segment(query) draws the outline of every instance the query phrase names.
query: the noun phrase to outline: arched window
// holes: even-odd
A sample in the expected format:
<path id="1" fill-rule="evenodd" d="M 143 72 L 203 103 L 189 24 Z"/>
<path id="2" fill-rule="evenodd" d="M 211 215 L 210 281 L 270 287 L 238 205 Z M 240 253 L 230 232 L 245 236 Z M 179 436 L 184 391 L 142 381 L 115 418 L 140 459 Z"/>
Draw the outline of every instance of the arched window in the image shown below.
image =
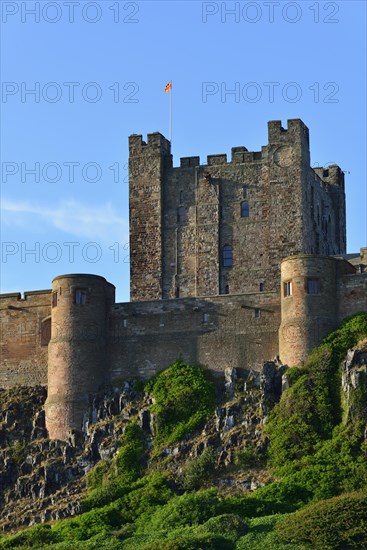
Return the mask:
<path id="1" fill-rule="evenodd" d="M 247 201 L 243 201 L 242 203 L 241 201 L 241 217 L 244 218 L 248 218 L 249 216 L 249 204 Z"/>
<path id="2" fill-rule="evenodd" d="M 232 248 L 230 245 L 226 245 L 223 247 L 222 256 L 222 263 L 223 267 L 232 267 L 233 263 L 233 257 Z"/>

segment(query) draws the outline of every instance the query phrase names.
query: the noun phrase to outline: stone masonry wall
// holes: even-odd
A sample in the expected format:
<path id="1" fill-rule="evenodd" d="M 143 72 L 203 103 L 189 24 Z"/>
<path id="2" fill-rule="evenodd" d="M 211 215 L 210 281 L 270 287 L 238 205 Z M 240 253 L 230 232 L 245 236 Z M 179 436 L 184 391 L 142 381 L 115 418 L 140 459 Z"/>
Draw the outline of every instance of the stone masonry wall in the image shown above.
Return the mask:
<path id="1" fill-rule="evenodd" d="M 209 155 L 206 164 L 200 164 L 199 157 L 182 157 L 180 167 L 173 168 L 168 141 L 159 134 L 150 134 L 146 145 L 140 136 L 130 136 L 130 201 L 132 262 L 131 267 L 131 300 L 142 300 L 250 292 L 278 290 L 282 258 L 303 253 L 340 254 L 345 253 L 345 212 L 344 175 L 337 165 L 315 171 L 310 167 L 309 130 L 300 119 L 288 120 L 288 129 L 282 128 L 280 121 L 270 121 L 268 125 L 268 144 L 259 152 L 250 152 L 243 146 L 233 148 L 230 162 L 225 154 Z M 224 265 L 224 246 L 232 247 L 232 265 Z"/>
<path id="2" fill-rule="evenodd" d="M 205 364 L 212 370 L 222 373 L 226 367 L 242 368 L 260 370 L 264 361 L 275 357 L 278 352 L 278 330 L 280 322 L 280 312 L 278 294 L 270 292 L 206 298 L 169 300 L 116 304 L 112 309 L 110 319 L 110 352 L 111 378 L 114 380 L 128 376 L 149 377 L 181 357 L 188 362 Z"/>
<path id="3" fill-rule="evenodd" d="M 0 386 L 5 388 L 20 384 L 28 386 L 43 385 L 47 384 L 47 345 L 50 338 L 51 315 L 51 290 L 24 292 L 24 298 L 18 293 L 0 295 L 0 312 L 1 336 L 0 353 L 1 357 L 0 368 Z"/>

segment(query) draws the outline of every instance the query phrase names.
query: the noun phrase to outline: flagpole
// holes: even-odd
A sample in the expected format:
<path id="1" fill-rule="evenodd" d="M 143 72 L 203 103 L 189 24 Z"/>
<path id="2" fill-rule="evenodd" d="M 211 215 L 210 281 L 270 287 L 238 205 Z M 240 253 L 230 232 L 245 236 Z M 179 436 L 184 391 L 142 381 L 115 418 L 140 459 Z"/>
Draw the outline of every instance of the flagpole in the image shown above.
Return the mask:
<path id="1" fill-rule="evenodd" d="M 172 93 L 173 87 L 171 84 L 170 97 L 170 137 L 171 147 L 172 145 Z"/>

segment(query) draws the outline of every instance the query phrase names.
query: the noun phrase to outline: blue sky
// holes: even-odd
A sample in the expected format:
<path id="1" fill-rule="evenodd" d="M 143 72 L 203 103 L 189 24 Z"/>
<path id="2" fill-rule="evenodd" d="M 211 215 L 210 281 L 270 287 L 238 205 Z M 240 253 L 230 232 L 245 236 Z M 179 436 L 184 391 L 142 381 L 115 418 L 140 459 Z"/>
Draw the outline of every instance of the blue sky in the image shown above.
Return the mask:
<path id="1" fill-rule="evenodd" d="M 366 5 L 365 1 L 314 2 L 206 2 L 112 1 L 2 1 L 1 57 L 2 73 L 1 117 L 2 214 L 1 293 L 50 288 L 52 278 L 58 274 L 82 272 L 101 274 L 117 286 L 117 300 L 129 300 L 127 142 L 128 134 L 159 131 L 169 136 L 169 95 L 162 92 L 167 81 L 173 80 L 173 164 L 178 165 L 180 156 L 200 155 L 203 162 L 207 154 L 230 153 L 231 146 L 244 145 L 250 150 L 258 150 L 267 143 L 267 120 L 299 118 L 310 128 L 312 165 L 339 164 L 346 173 L 348 252 L 358 251 L 366 242 Z"/>

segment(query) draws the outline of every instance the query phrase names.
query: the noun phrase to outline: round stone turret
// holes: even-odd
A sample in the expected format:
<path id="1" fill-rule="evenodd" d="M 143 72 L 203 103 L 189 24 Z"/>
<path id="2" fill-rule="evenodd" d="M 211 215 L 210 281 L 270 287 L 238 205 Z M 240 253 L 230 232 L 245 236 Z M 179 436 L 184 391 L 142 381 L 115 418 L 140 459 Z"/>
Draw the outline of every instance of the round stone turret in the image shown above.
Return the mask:
<path id="1" fill-rule="evenodd" d="M 289 366 L 301 365 L 306 359 L 312 349 L 317 346 L 326 335 L 337 327 L 337 269 L 338 261 L 330 257 L 315 255 L 298 255 L 284 259 L 281 265 L 281 324 L 279 334 L 279 353 L 281 361 Z"/>
<path id="2" fill-rule="evenodd" d="M 51 339 L 48 346 L 48 397 L 45 404 L 46 418 L 46 425 L 50 439 L 66 439 L 71 429 L 82 429 L 84 419 L 89 407 L 89 393 L 97 391 L 99 387 L 107 381 L 108 366 L 107 359 L 107 324 L 110 307 L 114 303 L 115 287 L 99 276 L 80 274 L 58 276 L 52 281 Z"/>

